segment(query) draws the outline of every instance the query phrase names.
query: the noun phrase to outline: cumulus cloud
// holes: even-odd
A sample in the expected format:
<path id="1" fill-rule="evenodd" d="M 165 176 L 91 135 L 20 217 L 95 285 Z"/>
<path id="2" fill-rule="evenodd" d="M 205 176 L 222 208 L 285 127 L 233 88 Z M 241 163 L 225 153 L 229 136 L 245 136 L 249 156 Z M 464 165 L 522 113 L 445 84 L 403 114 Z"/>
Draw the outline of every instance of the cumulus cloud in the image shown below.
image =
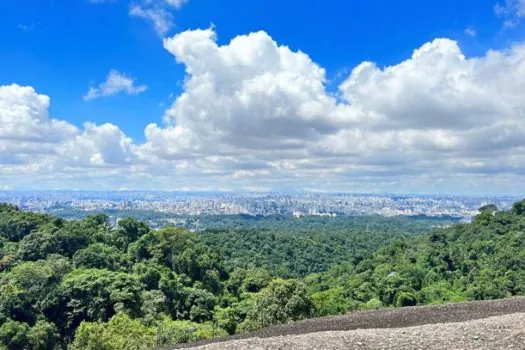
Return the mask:
<path id="1" fill-rule="evenodd" d="M 426 129 L 430 128 L 449 129 L 467 129 L 495 121 L 502 122 L 519 118 L 519 108 L 524 104 L 516 98 L 516 89 L 524 86 L 523 82 L 512 75 L 524 69 L 523 60 L 524 47 L 514 47 L 507 53 L 489 51 L 485 57 L 468 59 L 464 56 L 456 42 L 446 39 L 437 39 L 415 50 L 411 58 L 397 65 L 381 69 L 371 62 L 364 62 L 355 68 L 348 79 L 341 84 L 340 90 L 345 99 L 354 106 L 375 114 L 380 117 L 374 122 L 384 128 L 407 128 Z"/>
<path id="2" fill-rule="evenodd" d="M 103 97 L 112 96 L 121 93 L 125 93 L 129 95 L 134 95 L 142 93 L 147 90 L 147 85 L 135 85 L 136 79 L 132 76 L 120 73 L 115 70 L 111 70 L 108 75 L 105 82 L 101 83 L 97 88 L 90 87 L 88 91 L 84 96 L 84 100 L 88 101 L 96 98 Z"/>
<path id="3" fill-rule="evenodd" d="M 154 136 L 174 137 L 171 144 L 180 144 L 180 150 L 187 149 L 182 144 L 192 140 L 191 147 L 206 151 L 211 148 L 217 152 L 225 154 L 236 153 L 238 149 L 255 150 L 266 150 L 277 147 L 282 150 L 303 148 L 306 141 L 312 141 L 337 128 L 337 117 L 332 112 L 336 106 L 335 98 L 328 95 L 324 89 L 325 71 L 304 53 L 294 52 L 285 46 L 280 46 L 264 31 L 234 38 L 228 45 L 218 46 L 213 29 L 184 32 L 164 41 L 164 45 L 186 69 L 188 74 L 183 93 L 166 112 L 164 120 L 170 132 L 152 132 L 155 126 L 149 126 L 147 136 L 151 143 L 155 143 Z"/>
<path id="4" fill-rule="evenodd" d="M 186 77 L 182 92 L 165 112 L 163 122 L 145 126 L 145 143 L 136 143 L 113 124 L 95 125 L 87 122 L 82 129 L 48 117 L 49 98 L 28 87 L 12 86 L 0 87 L 0 164 L 9 164 L 0 168 L 0 175 L 7 179 L 21 169 L 26 173 L 55 175 L 71 181 L 88 178 L 111 186 L 132 188 L 138 184 L 148 184 L 148 188 L 260 188 L 279 189 L 322 188 L 327 190 L 464 191 L 466 180 L 480 191 L 511 180 L 521 184 L 525 175 L 525 70 L 525 44 L 519 43 L 504 50 L 490 50 L 480 57 L 466 57 L 456 41 L 438 38 L 419 47 L 404 61 L 384 68 L 373 62 L 364 62 L 351 69 L 335 93 L 327 91 L 326 71 L 305 53 L 277 43 L 264 31 L 236 37 L 220 46 L 213 29 L 187 31 L 164 40 L 164 46 L 186 70 Z M 48 145 L 39 148 L 39 153 L 30 154 L 31 144 Z M 4 142 L 16 138 L 17 142 Z"/>
<path id="5" fill-rule="evenodd" d="M 119 166 L 131 163 L 134 159 L 132 139 L 128 137 L 115 125 L 108 123 L 101 125 L 96 125 L 92 123 L 85 123 L 83 132 L 78 134 L 74 137 L 67 140 L 60 148 L 59 154 L 67 161 L 68 165 L 83 166 Z"/>
<path id="6" fill-rule="evenodd" d="M 416 173 L 433 174 L 437 177 L 455 173 L 484 172 L 499 156 L 501 169 L 516 173 L 522 172 L 523 165 L 509 167 L 512 161 L 502 155 L 523 151 L 524 145 L 522 121 L 524 108 L 523 81 L 518 78 L 525 68 L 525 47 L 520 44 L 503 51 L 489 51 L 482 57 L 466 58 L 456 42 L 448 39 L 438 39 L 420 46 L 407 60 L 389 67 L 378 67 L 374 62 L 365 62 L 355 67 L 339 87 L 339 100 L 327 92 L 324 69 L 311 60 L 306 54 L 279 45 L 263 32 L 236 37 L 228 45 L 217 46 L 214 30 L 209 29 L 184 32 L 164 41 L 164 45 L 186 69 L 187 77 L 183 92 L 166 112 L 164 126 L 152 125 L 147 127 L 146 142 L 139 150 L 163 161 L 197 158 L 203 168 L 211 167 L 209 156 L 215 157 L 214 167 L 235 178 L 252 177 L 253 171 L 242 167 L 255 160 L 263 163 L 259 175 L 269 181 L 273 176 L 311 182 L 322 173 L 343 183 L 343 179 L 365 176 L 386 179 L 408 173 L 408 166 Z M 229 158 L 233 156 L 241 167 L 233 169 Z"/>
<path id="7" fill-rule="evenodd" d="M 357 107 L 379 117 L 371 123 L 364 124 L 358 129 L 343 129 L 328 137 L 318 145 L 316 151 L 326 155 L 353 157 L 355 162 L 365 165 L 386 164 L 393 159 L 404 167 L 411 167 L 427 174 L 438 174 L 445 169 L 452 174 L 475 171 L 483 174 L 483 170 L 493 168 L 495 163 L 503 171 L 522 173 L 525 164 L 509 156 L 522 153 L 525 149 L 524 129 L 523 125 L 524 109 L 523 81 L 516 75 L 525 72 L 525 48 L 522 44 L 514 46 L 506 51 L 490 51 L 483 57 L 467 58 L 463 55 L 456 42 L 446 39 L 438 39 L 416 50 L 410 59 L 391 67 L 380 68 L 370 62 L 363 63 L 355 68 L 348 79 L 340 85 L 340 92 L 353 109 Z M 396 167 L 385 167 L 392 170 Z"/>
<path id="8" fill-rule="evenodd" d="M 78 175 L 85 174 L 87 168 L 110 169 L 118 168 L 118 172 L 125 171 L 125 166 L 131 163 L 134 157 L 132 140 L 123 134 L 117 126 L 110 124 L 98 125 L 87 123 L 80 129 L 65 121 L 49 117 L 50 97 L 37 93 L 33 87 L 14 85 L 0 86 L 0 179 L 16 181 L 21 178 L 34 179 L 38 176 L 56 179 L 74 169 L 81 169 L 75 180 L 79 181 Z"/>
<path id="9" fill-rule="evenodd" d="M 21 142 L 56 143 L 76 133 L 77 129 L 69 123 L 54 119 L 48 117 L 48 109 L 50 105 L 50 99 L 48 96 L 39 94 L 31 87 L 26 87 L 14 84 L 0 87 L 0 142 Z"/>

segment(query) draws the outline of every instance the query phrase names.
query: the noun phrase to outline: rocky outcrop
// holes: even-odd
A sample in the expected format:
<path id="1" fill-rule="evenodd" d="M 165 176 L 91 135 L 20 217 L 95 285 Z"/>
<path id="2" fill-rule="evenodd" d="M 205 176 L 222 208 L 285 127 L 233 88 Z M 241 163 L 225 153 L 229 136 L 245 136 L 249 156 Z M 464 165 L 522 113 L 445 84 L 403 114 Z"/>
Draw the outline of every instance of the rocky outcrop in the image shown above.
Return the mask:
<path id="1" fill-rule="evenodd" d="M 394 309 L 386 309 L 368 312 L 360 312 L 341 316 L 313 319 L 298 323 L 273 327 L 253 333 L 215 341 L 209 344 L 189 344 L 185 346 L 196 349 L 209 350 L 226 349 L 230 350 L 263 349 L 402 349 L 410 350 L 419 349 L 525 349 L 525 298 L 521 297 L 501 300 Z"/>

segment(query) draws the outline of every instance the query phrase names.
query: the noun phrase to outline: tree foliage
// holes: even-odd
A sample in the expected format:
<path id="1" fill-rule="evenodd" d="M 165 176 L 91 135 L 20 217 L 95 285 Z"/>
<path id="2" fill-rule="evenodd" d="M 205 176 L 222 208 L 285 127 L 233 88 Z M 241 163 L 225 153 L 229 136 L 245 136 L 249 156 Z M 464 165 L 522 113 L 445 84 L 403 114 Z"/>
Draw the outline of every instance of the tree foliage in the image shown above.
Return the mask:
<path id="1" fill-rule="evenodd" d="M 472 223 L 424 232 L 422 221 L 403 218 L 309 219 L 295 221 L 273 217 L 267 219 L 242 217 L 206 218 L 217 223 L 217 228 L 195 233 L 181 228 L 169 227 L 153 230 L 137 219 L 122 219 L 112 228 L 106 215 L 91 215 L 82 220 L 67 221 L 43 214 L 22 212 L 15 206 L 0 204 L 0 349 L 138 349 L 146 347 L 165 346 L 242 332 L 316 316 L 339 314 L 349 311 L 498 298 L 525 294 L 525 201 L 515 203 L 510 211 L 498 211 L 495 206 L 484 206 Z"/>

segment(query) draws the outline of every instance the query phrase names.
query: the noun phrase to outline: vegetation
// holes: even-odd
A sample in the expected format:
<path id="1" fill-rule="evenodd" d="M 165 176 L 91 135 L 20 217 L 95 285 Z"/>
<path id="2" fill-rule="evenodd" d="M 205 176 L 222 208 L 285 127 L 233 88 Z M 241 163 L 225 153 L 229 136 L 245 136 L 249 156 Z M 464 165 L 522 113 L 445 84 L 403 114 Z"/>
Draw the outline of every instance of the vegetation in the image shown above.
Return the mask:
<path id="1" fill-rule="evenodd" d="M 346 264 L 335 267 L 322 274 L 313 274 L 307 277 L 306 281 L 318 314 L 329 314 L 337 310 L 341 312 L 366 307 L 373 301 L 374 306 L 402 306 L 472 300 L 493 299 L 525 294 L 525 200 L 515 204 L 511 212 L 497 211 L 492 207 L 483 209 L 471 224 L 461 224 L 417 237 L 393 242 L 382 247 L 356 264 Z M 349 306 L 341 310 L 341 303 Z"/>
<path id="2" fill-rule="evenodd" d="M 304 217 L 300 218 L 286 217 L 215 216 L 202 218 L 200 222 L 207 229 L 200 233 L 201 240 L 206 244 L 220 249 L 228 269 L 232 270 L 238 268 L 248 269 L 263 268 L 267 270 L 274 276 L 292 278 L 301 278 L 312 273 L 324 272 L 332 266 L 343 262 L 354 263 L 367 256 L 381 245 L 397 239 L 402 239 L 429 231 L 432 227 L 449 226 L 455 221 L 451 218 L 437 218 L 421 217 L 417 218 L 399 217 L 386 218 L 374 215 L 372 216 L 343 216 L 334 218 L 318 217 Z"/>
<path id="3" fill-rule="evenodd" d="M 306 229 L 296 230 L 286 220 L 264 227 L 256 220 L 244 226 L 225 221 L 217 229 L 193 233 L 182 228 L 166 227 L 156 230 L 135 219 L 122 219 L 112 228 L 106 215 L 93 215 L 77 221 L 67 221 L 49 215 L 21 212 L 15 206 L 0 204 L 0 349 L 139 349 L 155 346 L 164 346 L 253 330 L 275 324 L 291 322 L 309 317 L 343 313 L 353 310 L 408 306 L 466 300 L 492 299 L 525 294 L 525 200 L 515 204 L 510 212 L 499 211 L 493 206 L 484 207 L 471 224 L 460 224 L 422 234 L 419 224 L 408 223 L 404 232 L 394 219 L 368 218 L 366 226 L 356 218 L 355 224 L 326 232 L 316 220 Z"/>

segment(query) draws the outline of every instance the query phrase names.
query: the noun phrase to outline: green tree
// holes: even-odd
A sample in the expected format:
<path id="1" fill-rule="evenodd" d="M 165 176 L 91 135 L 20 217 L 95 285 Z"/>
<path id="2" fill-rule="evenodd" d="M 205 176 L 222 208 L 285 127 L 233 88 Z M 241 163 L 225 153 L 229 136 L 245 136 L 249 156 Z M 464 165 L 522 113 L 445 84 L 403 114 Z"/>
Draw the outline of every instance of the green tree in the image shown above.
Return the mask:
<path id="1" fill-rule="evenodd" d="M 59 246 L 60 255 L 61 254 L 68 257 L 72 257 L 77 251 L 88 246 L 90 239 L 89 234 L 77 223 L 73 223 L 55 232 L 55 236 Z"/>
<path id="2" fill-rule="evenodd" d="M 17 242 L 26 236 L 35 231 L 42 225 L 48 224 L 61 225 L 62 221 L 47 215 L 32 213 L 18 211 L 18 209 L 11 209 L 4 207 L 4 211 L 0 211 L 0 236 L 1 236 L 11 241 Z"/>
<path id="3" fill-rule="evenodd" d="M 202 282 L 201 287 L 208 289 L 214 293 L 218 293 L 220 288 L 220 281 L 225 278 L 227 274 L 224 269 L 218 252 L 198 242 L 196 235 L 181 228 L 167 227 L 162 229 L 145 234 L 137 241 L 129 245 L 128 251 L 135 261 L 139 262 L 148 260 L 152 263 L 168 267 L 177 274 L 187 276 L 190 280 Z"/>
<path id="4" fill-rule="evenodd" d="M 372 298 L 364 304 L 362 305 L 362 309 L 369 310 L 373 310 L 378 309 L 384 306 L 382 302 L 378 299 L 376 298 Z"/>
<path id="5" fill-rule="evenodd" d="M 343 314 L 357 307 L 357 303 L 350 298 L 347 293 L 343 287 L 340 287 L 318 292 L 311 295 L 311 299 L 315 309 L 317 316 L 325 316 L 330 315 Z"/>
<path id="6" fill-rule="evenodd" d="M 209 291 L 201 289 L 189 287 L 183 287 L 177 291 L 177 297 L 174 301 L 175 317 L 178 319 L 185 319 L 197 322 L 202 322 L 210 320 L 213 318 L 213 313 L 216 303 L 216 297 Z"/>
<path id="7" fill-rule="evenodd" d="M 113 350 L 110 344 L 107 344 L 107 341 L 104 337 L 104 331 L 107 327 L 107 325 L 103 323 L 97 322 L 87 322 L 83 321 L 76 330 L 74 340 L 69 347 L 70 350 Z"/>
<path id="8" fill-rule="evenodd" d="M 158 338 L 158 346 L 166 346 L 191 342 L 225 336 L 228 334 L 223 330 L 210 323 L 196 323 L 188 321 L 176 321 L 168 319 L 164 319 L 158 326 L 157 330 Z"/>
<path id="9" fill-rule="evenodd" d="M 15 350 L 20 350 L 28 348 L 28 339 L 29 325 L 26 323 L 9 320 L 0 326 L 0 344 L 10 349 Z"/>
<path id="10" fill-rule="evenodd" d="M 289 280 L 278 279 L 271 282 L 266 288 L 261 291 L 257 297 L 254 309 L 248 318 L 255 320 L 261 327 L 303 319 L 313 315 L 313 305 L 308 296 L 306 286 L 300 281 L 291 279 Z"/>
<path id="11" fill-rule="evenodd" d="M 62 257 L 51 256 L 49 260 L 33 262 L 24 262 L 16 266 L 7 274 L 4 277 L 12 287 L 6 292 L 10 297 L 12 302 L 17 301 L 21 303 L 17 308 L 25 315 L 29 310 L 33 310 L 38 313 L 42 312 L 52 303 L 55 289 L 63 275 L 69 271 L 70 267 L 69 262 Z M 21 319 L 30 323 L 33 317 L 27 318 L 27 316 Z M 4 288 L 9 288 L 7 284 Z M 17 317 L 12 318 L 17 319 Z"/>
<path id="12" fill-rule="evenodd" d="M 27 333 L 28 343 L 32 350 L 48 350 L 56 348 L 60 341 L 60 337 L 58 333 L 57 327 L 53 324 L 43 320 L 39 320 Z"/>
<path id="13" fill-rule="evenodd" d="M 216 319 L 217 325 L 231 335 L 236 333 L 237 325 L 242 322 L 243 319 L 239 312 L 233 307 L 227 307 L 225 308 L 216 308 L 214 314 Z"/>
<path id="14" fill-rule="evenodd" d="M 149 227 L 145 224 L 133 218 L 125 218 L 118 221 L 117 229 L 114 232 L 114 241 L 116 246 L 126 250 L 129 244 L 136 241 L 141 237 L 145 235 L 150 232 Z"/>
<path id="15" fill-rule="evenodd" d="M 523 201 L 516 202 L 513 204 L 512 209 L 512 213 L 516 215 L 522 216 L 525 215 L 525 200 L 521 200 Z"/>
<path id="16" fill-rule="evenodd" d="M 103 243 L 94 243 L 83 249 L 79 250 L 74 254 L 72 259 L 76 267 L 81 268 L 91 268 L 115 270 L 119 270 L 126 265 L 125 256 L 115 247 L 107 245 Z"/>
<path id="17" fill-rule="evenodd" d="M 58 287 L 58 305 L 54 305 L 55 308 L 61 308 L 61 313 L 67 320 L 63 320 L 64 324 L 68 323 L 69 329 L 73 329 L 83 321 L 106 321 L 114 315 L 119 307 L 135 315 L 140 314 L 141 298 L 141 294 L 143 290 L 143 286 L 137 277 L 126 273 L 95 269 L 77 269 L 66 275 Z"/>
<path id="18" fill-rule="evenodd" d="M 138 261 L 151 259 L 155 262 L 169 266 L 173 265 L 173 258 L 181 255 L 183 251 L 190 248 L 196 244 L 196 235 L 181 228 L 170 227 L 166 227 L 157 231 L 153 231 L 143 236 L 137 241 L 129 246 L 129 250 L 132 256 Z"/>
<path id="19" fill-rule="evenodd" d="M 146 290 L 148 291 L 143 291 L 141 296 L 143 301 L 141 308 L 141 314 L 144 320 L 147 325 L 152 325 L 155 321 L 165 317 L 168 311 L 167 299 L 165 295 L 162 291 L 156 290 Z"/>
<path id="20" fill-rule="evenodd" d="M 36 317 L 36 312 L 31 303 L 31 297 L 27 291 L 8 281 L 0 283 L 0 323 L 4 322 L 9 319 L 22 322 L 33 323 Z"/>
<path id="21" fill-rule="evenodd" d="M 137 320 L 133 320 L 127 315 L 123 313 L 119 313 L 111 318 L 108 323 L 93 323 L 85 322 L 81 323 L 75 335 L 75 339 L 71 346 L 71 350 L 137 350 L 151 347 L 156 344 L 156 338 L 155 329 L 147 327 Z"/>
<path id="22" fill-rule="evenodd" d="M 60 252 L 59 248 L 59 244 L 56 238 L 53 234 L 45 232 L 34 232 L 24 237 L 20 242 L 18 246 L 18 256 L 23 260 L 29 260 L 33 261 L 45 259 L 48 255 Z"/>

